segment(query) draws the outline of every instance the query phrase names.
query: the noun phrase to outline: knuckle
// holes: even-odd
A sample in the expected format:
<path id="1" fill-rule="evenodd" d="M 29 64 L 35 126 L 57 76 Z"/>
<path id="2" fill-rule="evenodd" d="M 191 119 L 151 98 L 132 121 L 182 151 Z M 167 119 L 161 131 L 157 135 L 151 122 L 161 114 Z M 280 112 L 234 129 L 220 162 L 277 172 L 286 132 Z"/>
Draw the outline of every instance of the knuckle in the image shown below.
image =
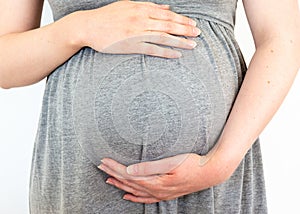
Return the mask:
<path id="1" fill-rule="evenodd" d="M 134 8 L 140 16 L 145 16 L 145 15 L 149 16 L 149 14 L 153 13 L 153 6 L 145 4 L 136 4 L 138 5 Z"/>
<path id="2" fill-rule="evenodd" d="M 152 6 L 149 5 L 144 8 L 144 12 L 148 15 L 156 13 L 157 9 L 158 8 L 155 8 Z"/>
<path id="3" fill-rule="evenodd" d="M 131 193 L 136 196 L 139 196 L 139 191 L 135 190 L 132 190 Z"/>
<path id="4" fill-rule="evenodd" d="M 161 14 L 164 18 L 169 19 L 171 20 L 173 17 L 171 12 L 169 11 L 162 11 Z"/>
<path id="5" fill-rule="evenodd" d="M 165 30 L 165 31 L 169 32 L 173 30 L 174 27 L 172 23 L 168 22 L 166 22 L 163 26 L 163 27 Z"/>
<path id="6" fill-rule="evenodd" d="M 178 46 L 180 44 L 186 44 L 188 41 L 188 39 L 182 37 L 181 36 L 177 42 L 178 42 Z"/>
<path id="7" fill-rule="evenodd" d="M 156 198 L 160 200 L 166 200 L 167 199 L 166 195 L 160 192 L 156 192 L 158 193 L 155 193 L 154 197 L 155 195 L 155 199 Z"/>
<path id="8" fill-rule="evenodd" d="M 165 43 L 169 38 L 168 39 L 168 34 L 164 33 L 160 33 L 162 34 L 159 34 L 159 41 Z"/>
<path id="9" fill-rule="evenodd" d="M 120 179 L 121 182 L 125 185 L 129 186 L 129 182 L 125 179 Z"/>
<path id="10" fill-rule="evenodd" d="M 145 9 L 144 8 L 144 6 L 140 4 L 132 4 L 132 9 L 138 11 Z"/>

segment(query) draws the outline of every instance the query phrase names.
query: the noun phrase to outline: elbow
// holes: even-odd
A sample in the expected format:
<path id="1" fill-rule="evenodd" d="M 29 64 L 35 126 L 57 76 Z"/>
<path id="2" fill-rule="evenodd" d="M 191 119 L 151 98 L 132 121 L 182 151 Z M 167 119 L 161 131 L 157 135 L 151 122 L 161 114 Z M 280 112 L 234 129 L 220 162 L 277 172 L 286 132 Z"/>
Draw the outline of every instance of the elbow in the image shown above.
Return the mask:
<path id="1" fill-rule="evenodd" d="M 2 89 L 11 89 L 11 87 L 7 85 L 3 85 L 0 83 L 1 84 L 0 87 Z"/>
<path id="2" fill-rule="evenodd" d="M 0 71 L 0 88 L 3 89 L 8 89 L 20 87 L 31 85 L 36 83 L 40 81 L 42 79 L 27 79 L 25 78 L 21 79 L 17 77 L 16 77 L 11 73 L 4 73 Z"/>
<path id="3" fill-rule="evenodd" d="M 9 83 L 4 76 L 5 75 L 0 72 L 0 88 L 4 89 L 8 89 L 12 88 L 12 85 L 10 84 Z"/>
<path id="4" fill-rule="evenodd" d="M 0 88 L 3 89 L 8 89 L 13 88 L 8 84 L 6 84 L 1 81 L 0 82 Z"/>

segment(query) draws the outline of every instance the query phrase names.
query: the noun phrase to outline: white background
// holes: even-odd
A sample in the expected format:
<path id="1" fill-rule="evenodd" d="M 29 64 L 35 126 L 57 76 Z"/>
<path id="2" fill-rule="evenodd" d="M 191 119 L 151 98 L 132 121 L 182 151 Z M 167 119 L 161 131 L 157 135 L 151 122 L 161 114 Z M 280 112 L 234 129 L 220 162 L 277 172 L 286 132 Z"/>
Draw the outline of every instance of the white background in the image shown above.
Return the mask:
<path id="1" fill-rule="evenodd" d="M 45 80 L 32 86 L 24 87 L 15 89 L 5 90 L 0 89 L 0 213 L 5 214 L 24 214 L 28 213 L 28 192 L 31 157 L 41 106 Z M 300 213 L 299 202 L 300 204 L 300 144 L 299 130 L 300 118 L 300 98 L 299 94 L 300 86 L 300 79 L 299 74 L 290 92 L 280 109 L 261 136 L 265 174 L 269 211 L 270 214 L 295 213 Z M 240 1 L 238 8 L 236 31 L 236 36 L 248 64 L 254 51 L 253 42 Z M 43 25 L 52 21 L 51 12 L 47 3 L 43 15 Z"/>

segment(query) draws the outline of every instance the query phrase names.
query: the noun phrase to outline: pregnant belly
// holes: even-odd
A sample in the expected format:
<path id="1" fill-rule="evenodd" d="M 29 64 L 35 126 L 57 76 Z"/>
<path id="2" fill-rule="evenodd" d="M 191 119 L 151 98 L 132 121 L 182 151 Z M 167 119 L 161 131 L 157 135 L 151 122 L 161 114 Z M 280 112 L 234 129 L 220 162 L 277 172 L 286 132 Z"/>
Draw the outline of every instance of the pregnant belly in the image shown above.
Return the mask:
<path id="1" fill-rule="evenodd" d="M 199 49 L 182 51 L 183 57 L 179 59 L 170 59 L 141 55 L 117 55 L 97 53 L 88 49 L 83 55 L 84 59 L 78 67 L 79 71 L 73 99 L 73 119 L 78 141 L 82 149 L 92 162 L 98 165 L 103 157 L 110 157 L 125 164 L 129 164 L 143 161 L 160 159 L 182 153 L 196 152 L 205 153 L 211 145 L 215 143 L 223 127 L 227 114 L 224 109 L 224 99 L 223 90 L 213 64 L 207 54 L 202 54 Z"/>

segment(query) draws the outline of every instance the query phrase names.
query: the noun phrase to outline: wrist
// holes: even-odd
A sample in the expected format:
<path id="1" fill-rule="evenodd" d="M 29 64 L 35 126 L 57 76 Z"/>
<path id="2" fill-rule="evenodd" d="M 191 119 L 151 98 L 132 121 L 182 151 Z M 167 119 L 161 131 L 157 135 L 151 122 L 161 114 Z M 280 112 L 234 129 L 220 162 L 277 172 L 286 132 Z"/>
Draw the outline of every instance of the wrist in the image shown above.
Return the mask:
<path id="1" fill-rule="evenodd" d="M 85 47 L 89 47 L 93 48 L 96 40 L 98 44 L 99 43 L 101 35 L 95 33 L 95 29 L 99 28 L 100 25 L 101 27 L 101 23 L 102 18 L 100 17 L 99 19 L 99 13 L 98 11 L 102 8 L 97 8 L 99 9 L 77 11 L 70 14 L 67 19 L 69 19 L 66 24 L 69 26 L 70 32 L 69 43 L 74 47 L 80 48 Z M 100 21 L 98 21 L 97 22 L 97 26 L 94 26 L 95 22 L 91 21 L 96 19 Z M 101 46 L 101 43 L 97 45 Z"/>
<path id="2" fill-rule="evenodd" d="M 216 150 L 212 153 L 210 158 L 212 166 L 213 164 L 215 168 L 215 169 L 218 173 L 220 182 L 223 182 L 229 179 L 234 172 L 236 170 L 243 158 L 242 152 L 234 151 L 234 149 L 232 148 L 226 148 L 222 142 L 217 142 L 219 143 L 215 146 Z"/>
<path id="3" fill-rule="evenodd" d="M 86 39 L 85 41 L 86 36 L 85 35 L 86 33 L 84 21 L 84 11 L 76 11 L 66 16 L 57 22 L 56 24 L 59 31 L 61 34 L 63 31 L 63 36 L 65 40 L 65 44 L 70 48 L 75 50 L 79 50 L 84 47 L 86 46 Z"/>
<path id="4" fill-rule="evenodd" d="M 229 179 L 234 172 L 238 166 L 243 157 L 239 155 L 235 155 L 229 151 L 228 151 L 221 147 L 224 146 L 219 141 L 212 149 L 209 153 L 203 156 L 200 156 L 199 161 L 199 167 L 202 169 L 199 171 L 205 170 L 207 175 L 207 176 L 211 178 L 210 181 L 211 182 L 209 186 L 214 186 L 224 182 Z"/>

